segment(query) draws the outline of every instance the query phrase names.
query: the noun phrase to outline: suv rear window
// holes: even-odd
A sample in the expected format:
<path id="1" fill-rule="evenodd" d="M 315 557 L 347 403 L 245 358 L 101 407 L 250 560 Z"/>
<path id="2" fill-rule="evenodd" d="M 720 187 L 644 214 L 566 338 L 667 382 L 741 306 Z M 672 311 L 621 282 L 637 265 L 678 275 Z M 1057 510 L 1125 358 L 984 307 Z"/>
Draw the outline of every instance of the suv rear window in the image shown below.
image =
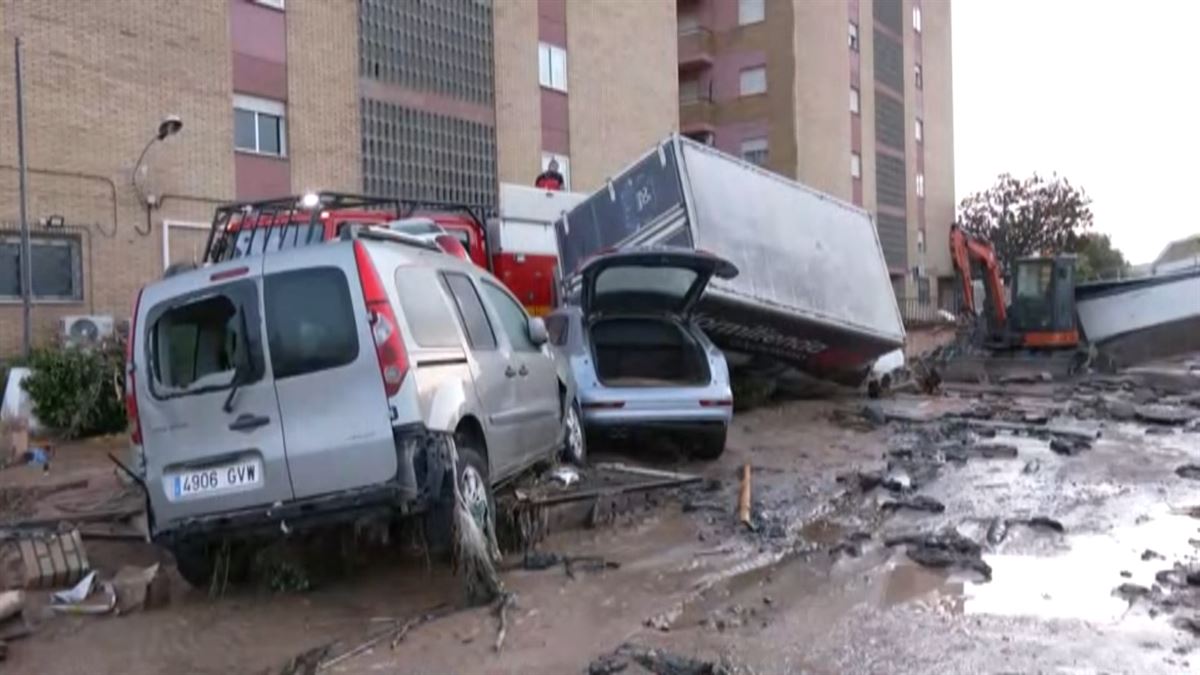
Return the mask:
<path id="1" fill-rule="evenodd" d="M 280 379 L 337 367 L 351 363 L 358 357 L 358 334 L 346 277 L 339 268 L 322 267 L 270 274 L 264 278 L 264 303 L 271 360 L 275 378 Z"/>

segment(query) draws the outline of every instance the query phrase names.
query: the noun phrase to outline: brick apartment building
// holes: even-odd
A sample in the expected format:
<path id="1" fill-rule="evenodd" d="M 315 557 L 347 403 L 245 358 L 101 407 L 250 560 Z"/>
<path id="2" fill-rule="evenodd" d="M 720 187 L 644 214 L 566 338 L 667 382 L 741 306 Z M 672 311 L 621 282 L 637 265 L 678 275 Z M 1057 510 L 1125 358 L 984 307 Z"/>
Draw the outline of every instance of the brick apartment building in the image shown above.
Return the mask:
<path id="1" fill-rule="evenodd" d="M 936 308 L 939 296 L 951 297 L 954 274 L 947 247 L 949 227 L 954 217 L 953 137 L 950 0 L 677 0 L 681 128 L 684 133 L 868 209 L 875 218 L 897 296 Z"/>
<path id="2" fill-rule="evenodd" d="M 38 342 L 56 335 L 63 315 L 127 315 L 136 288 L 160 275 L 167 264 L 198 257 L 215 203 L 323 189 L 490 204 L 498 182 L 530 183 L 552 156 L 558 158 L 573 190 L 588 190 L 679 125 L 675 0 L 136 0 L 0 0 L 0 276 L 0 359 L 20 349 L 21 321 L 17 265 L 17 166 L 12 37 L 22 38 L 30 219 L 34 226 L 34 332 Z M 151 145 L 136 177 L 133 165 L 164 117 L 173 114 L 183 119 L 183 131 Z"/>

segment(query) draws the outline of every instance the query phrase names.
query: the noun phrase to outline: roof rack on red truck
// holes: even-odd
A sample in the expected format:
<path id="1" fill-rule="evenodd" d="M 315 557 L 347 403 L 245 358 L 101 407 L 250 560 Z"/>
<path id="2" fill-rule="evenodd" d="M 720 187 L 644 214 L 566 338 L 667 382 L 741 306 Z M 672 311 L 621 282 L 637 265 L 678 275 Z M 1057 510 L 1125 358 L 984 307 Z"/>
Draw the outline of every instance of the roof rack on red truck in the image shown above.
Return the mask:
<path id="1" fill-rule="evenodd" d="M 224 204 L 215 210 L 203 260 L 204 263 L 224 261 L 251 254 L 302 246 L 338 238 L 343 230 L 352 226 L 382 226 L 419 215 L 426 216 L 447 231 L 457 226 L 475 231 L 480 238 L 486 237 L 487 206 L 423 200 L 367 196 L 335 192 L 318 192 L 259 201 Z M 486 249 L 486 242 L 481 241 L 478 248 Z"/>
<path id="2" fill-rule="evenodd" d="M 320 192 L 261 201 L 225 204 L 215 210 L 203 263 L 219 262 L 253 254 L 320 243 L 361 229 L 389 230 L 395 240 L 411 243 L 421 240 L 445 252 L 465 258 L 492 272 L 513 292 L 532 315 L 546 314 L 554 305 L 558 257 L 553 222 L 583 201 L 586 195 L 507 184 L 500 185 L 500 210 L 498 214 L 484 206 L 422 200 L 376 197 L 333 192 Z"/>

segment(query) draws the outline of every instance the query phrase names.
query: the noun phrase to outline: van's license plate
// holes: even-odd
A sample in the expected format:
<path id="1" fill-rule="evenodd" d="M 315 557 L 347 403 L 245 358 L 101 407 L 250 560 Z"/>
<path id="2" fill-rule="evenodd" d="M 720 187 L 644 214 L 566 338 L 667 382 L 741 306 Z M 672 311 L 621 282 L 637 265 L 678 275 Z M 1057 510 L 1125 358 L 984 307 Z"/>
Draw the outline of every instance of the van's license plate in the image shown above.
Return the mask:
<path id="1" fill-rule="evenodd" d="M 256 461 L 249 461 L 224 466 L 180 473 L 173 475 L 173 493 L 175 498 L 222 491 L 228 489 L 250 485 L 256 485 L 262 482 L 262 471 L 260 463 Z"/>

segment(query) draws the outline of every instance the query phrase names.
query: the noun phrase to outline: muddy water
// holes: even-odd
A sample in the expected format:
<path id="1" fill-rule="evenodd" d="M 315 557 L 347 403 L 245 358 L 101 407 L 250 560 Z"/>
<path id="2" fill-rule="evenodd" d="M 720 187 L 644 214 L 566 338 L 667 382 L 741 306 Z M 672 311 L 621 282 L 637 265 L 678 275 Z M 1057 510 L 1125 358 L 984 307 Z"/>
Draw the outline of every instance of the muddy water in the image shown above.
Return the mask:
<path id="1" fill-rule="evenodd" d="M 673 499 L 603 529 L 553 533 L 542 549 L 576 555 L 599 555 L 621 562 L 621 569 L 569 578 L 560 570 L 506 572 L 505 581 L 518 596 L 503 652 L 494 652 L 496 619 L 488 609 L 467 610 L 416 630 L 394 650 L 381 647 L 335 667 L 335 673 L 578 673 L 596 656 L 627 640 L 707 657 L 724 655 L 762 675 L 946 675 L 1016 673 L 1076 673 L 1145 675 L 1197 673 L 1199 641 L 1111 594 L 1120 583 L 1151 584 L 1155 573 L 1200 553 L 1188 540 L 1200 538 L 1188 508 L 1200 505 L 1200 485 L 1174 476 L 1175 466 L 1200 459 L 1199 435 L 1148 436 L 1138 425 L 1102 425 L 1103 436 L 1089 452 L 1068 459 L 1051 453 L 1045 441 L 1021 437 L 988 439 L 1017 445 L 1018 457 L 942 466 L 938 478 L 918 491 L 947 505 L 944 514 L 880 513 L 877 494 L 851 500 L 834 477 L 849 470 L 881 467 L 889 430 L 864 433 L 831 423 L 828 402 L 791 404 L 738 416 L 727 453 L 719 462 L 671 464 L 721 483 L 686 511 Z M 428 571 L 420 561 L 384 561 L 356 577 L 301 596 L 238 592 L 215 602 L 193 592 L 169 608 L 118 618 L 87 617 L 51 622 L 11 650 L 7 673 L 258 673 L 302 651 L 336 638 L 360 640 L 377 626 L 371 618 L 408 616 L 456 597 L 454 581 L 443 567 Z M 887 534 L 953 528 L 981 542 L 994 518 L 1054 517 L 1066 526 L 1062 534 L 1012 525 L 1004 542 L 984 547 L 994 577 L 988 584 L 966 574 L 917 567 L 900 549 L 887 549 L 880 543 Z M 747 531 L 733 518 L 738 466 L 753 464 L 756 510 L 783 535 Z M 859 557 L 831 553 L 851 532 L 870 533 Z M 950 398 L 919 403 L 922 415 L 962 406 Z M 671 615 L 667 632 L 646 625 L 648 618 Z M 1142 561 L 1146 547 L 1167 559 Z"/>

